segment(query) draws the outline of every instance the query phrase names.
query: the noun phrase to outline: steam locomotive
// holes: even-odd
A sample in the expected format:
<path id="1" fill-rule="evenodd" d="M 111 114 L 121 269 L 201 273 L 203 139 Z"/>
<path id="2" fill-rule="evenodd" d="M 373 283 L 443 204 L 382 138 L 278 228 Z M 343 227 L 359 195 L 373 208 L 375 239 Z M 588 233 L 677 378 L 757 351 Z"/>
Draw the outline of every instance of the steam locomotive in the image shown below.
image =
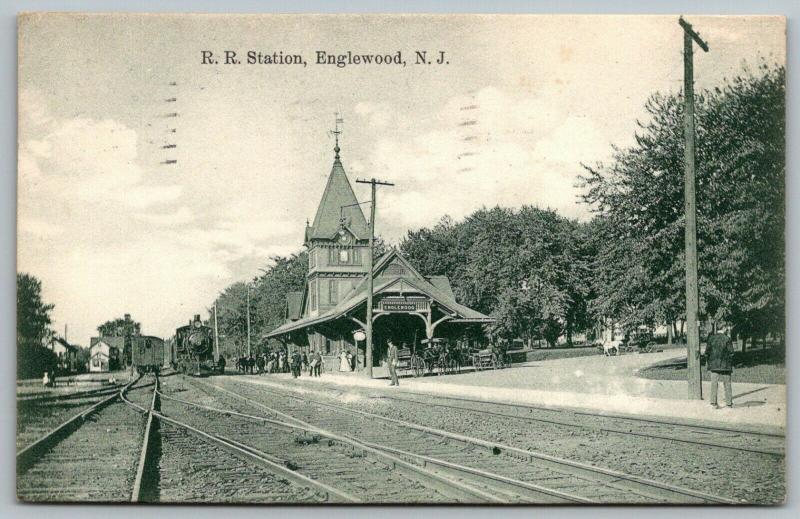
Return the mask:
<path id="1" fill-rule="evenodd" d="M 212 328 L 203 324 L 198 313 L 188 325 L 177 328 L 174 343 L 174 350 L 175 368 L 182 373 L 197 376 L 205 376 L 215 373 L 222 373 L 223 366 L 215 359 L 214 348 L 214 333 Z"/>

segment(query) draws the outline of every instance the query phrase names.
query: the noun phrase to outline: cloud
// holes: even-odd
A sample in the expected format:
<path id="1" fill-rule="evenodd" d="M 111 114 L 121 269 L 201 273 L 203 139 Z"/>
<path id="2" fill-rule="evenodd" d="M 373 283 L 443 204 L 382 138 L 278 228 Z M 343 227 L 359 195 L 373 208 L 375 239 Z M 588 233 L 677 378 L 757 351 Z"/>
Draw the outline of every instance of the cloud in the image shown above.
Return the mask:
<path id="1" fill-rule="evenodd" d="M 195 219 L 193 212 L 188 208 L 184 206 L 173 212 L 167 213 L 140 213 L 135 215 L 137 219 L 159 226 L 168 226 L 168 227 L 190 223 Z"/>
<path id="2" fill-rule="evenodd" d="M 236 204 L 225 204 L 227 196 L 210 197 L 204 180 L 195 180 L 186 188 L 178 176 L 150 170 L 140 156 L 141 144 L 138 132 L 118 120 L 84 117 L 54 118 L 37 92 L 23 92 L 20 98 L 20 117 L 26 129 L 20 140 L 18 171 L 19 178 L 18 269 L 30 272 L 42 279 L 46 299 L 55 303 L 54 323 L 70 322 L 71 337 L 85 344 L 99 323 L 128 312 L 143 323 L 147 333 L 167 336 L 190 313 L 203 312 L 202 304 L 212 301 L 218 290 L 242 275 L 243 267 L 252 272 L 272 254 L 284 254 L 290 251 L 279 242 L 265 242 L 272 236 L 288 233 L 297 247 L 293 226 L 270 211 L 259 210 L 264 201 L 251 191 L 249 197 L 239 196 Z"/>
<path id="3" fill-rule="evenodd" d="M 453 97 L 416 132 L 410 132 L 398 139 L 393 136 L 380 137 L 367 167 L 381 172 L 387 179 L 396 181 L 397 186 L 383 191 L 379 200 L 381 226 L 390 239 L 398 239 L 409 228 L 433 225 L 444 213 L 460 219 L 485 205 L 519 206 L 528 205 L 553 208 L 570 217 L 585 217 L 589 212 L 577 203 L 579 192 L 575 185 L 583 162 L 591 162 L 608 154 L 611 147 L 591 118 L 560 112 L 545 95 L 523 95 L 487 86 L 471 95 Z"/>

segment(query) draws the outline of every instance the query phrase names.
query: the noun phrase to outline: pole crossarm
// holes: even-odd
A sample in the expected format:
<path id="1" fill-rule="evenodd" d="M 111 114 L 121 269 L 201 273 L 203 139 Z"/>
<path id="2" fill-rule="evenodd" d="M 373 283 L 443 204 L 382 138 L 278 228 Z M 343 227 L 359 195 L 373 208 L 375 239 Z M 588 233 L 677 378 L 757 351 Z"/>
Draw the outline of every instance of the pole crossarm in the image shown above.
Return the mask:
<path id="1" fill-rule="evenodd" d="M 356 179 L 356 183 L 369 184 L 389 186 L 393 186 L 396 185 L 392 183 L 387 181 L 378 180 L 373 178 L 371 179 L 362 179 L 358 178 L 360 179 Z"/>
<path id="2" fill-rule="evenodd" d="M 693 28 L 691 24 L 684 20 L 682 16 L 680 16 L 678 22 L 687 34 L 689 34 L 692 38 L 704 52 L 710 51 L 708 45 Z"/>

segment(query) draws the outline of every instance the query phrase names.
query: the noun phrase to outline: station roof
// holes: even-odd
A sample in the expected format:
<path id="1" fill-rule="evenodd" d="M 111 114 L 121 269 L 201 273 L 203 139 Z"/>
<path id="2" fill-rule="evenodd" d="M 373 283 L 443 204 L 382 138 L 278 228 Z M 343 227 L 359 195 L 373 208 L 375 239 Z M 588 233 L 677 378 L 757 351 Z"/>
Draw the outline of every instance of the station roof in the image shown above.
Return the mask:
<path id="1" fill-rule="evenodd" d="M 374 267 L 374 293 L 377 294 L 398 288 L 410 291 L 414 290 L 424 294 L 455 315 L 451 322 L 468 323 L 489 323 L 494 322 L 493 318 L 460 304 L 456 301 L 448 280 L 444 275 L 426 278 L 419 273 L 394 247 L 381 257 Z M 317 316 L 311 316 L 292 322 L 288 322 L 265 335 L 266 338 L 273 338 L 314 325 L 335 320 L 342 317 L 360 305 L 366 303 L 368 284 L 365 276 L 349 295 L 335 307 Z M 384 270 L 391 264 L 402 264 L 405 269 L 404 273 L 387 275 Z"/>
<path id="2" fill-rule="evenodd" d="M 314 219 L 313 224 L 306 229 L 306 240 L 319 239 L 332 239 L 340 228 L 341 220 L 344 216 L 346 227 L 359 239 L 367 239 L 369 234 L 367 222 L 343 167 L 339 157 L 339 149 L 337 145 L 333 166 Z"/>

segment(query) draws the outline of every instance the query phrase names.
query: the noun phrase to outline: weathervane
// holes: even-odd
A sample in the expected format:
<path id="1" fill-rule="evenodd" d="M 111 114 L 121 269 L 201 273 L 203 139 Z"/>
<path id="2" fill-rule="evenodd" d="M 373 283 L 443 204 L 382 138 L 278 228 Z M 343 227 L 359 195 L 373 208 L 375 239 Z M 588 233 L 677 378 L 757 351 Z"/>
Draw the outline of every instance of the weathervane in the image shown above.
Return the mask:
<path id="1" fill-rule="evenodd" d="M 343 119 L 340 115 L 339 112 L 335 112 L 335 129 L 330 131 L 329 133 L 335 135 L 335 146 L 334 150 L 336 155 L 335 156 L 336 159 L 339 159 L 339 150 L 340 152 L 339 143 L 339 135 L 344 131 L 340 127 L 340 125 L 343 125 Z"/>

